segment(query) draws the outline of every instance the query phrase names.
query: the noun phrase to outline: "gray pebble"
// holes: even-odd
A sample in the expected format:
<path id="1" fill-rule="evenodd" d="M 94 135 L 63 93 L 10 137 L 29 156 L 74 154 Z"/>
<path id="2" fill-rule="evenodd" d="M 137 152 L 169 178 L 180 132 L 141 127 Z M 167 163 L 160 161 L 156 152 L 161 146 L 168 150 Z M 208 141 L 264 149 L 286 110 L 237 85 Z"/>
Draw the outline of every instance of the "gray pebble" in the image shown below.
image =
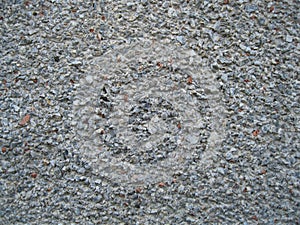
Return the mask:
<path id="1" fill-rule="evenodd" d="M 257 11 L 258 10 L 258 6 L 254 4 L 249 4 L 245 6 L 245 10 L 247 13 L 251 13 Z"/>
<path id="2" fill-rule="evenodd" d="M 186 42 L 185 38 L 182 36 L 177 36 L 176 39 L 181 45 L 184 45 Z"/>

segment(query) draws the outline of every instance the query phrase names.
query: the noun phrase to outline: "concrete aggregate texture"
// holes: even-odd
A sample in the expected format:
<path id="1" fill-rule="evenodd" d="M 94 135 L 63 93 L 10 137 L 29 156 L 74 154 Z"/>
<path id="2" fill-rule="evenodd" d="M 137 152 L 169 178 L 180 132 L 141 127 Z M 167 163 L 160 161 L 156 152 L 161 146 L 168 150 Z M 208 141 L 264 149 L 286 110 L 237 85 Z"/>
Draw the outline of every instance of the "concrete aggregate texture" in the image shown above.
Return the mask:
<path id="1" fill-rule="evenodd" d="M 298 0 L 271 1 L 227 0 L 135 0 L 90 0 L 0 0 L 0 200 L 0 224 L 250 224 L 300 224 L 300 172 L 299 168 L 300 148 L 299 56 L 300 50 L 299 36 L 300 4 Z"/>

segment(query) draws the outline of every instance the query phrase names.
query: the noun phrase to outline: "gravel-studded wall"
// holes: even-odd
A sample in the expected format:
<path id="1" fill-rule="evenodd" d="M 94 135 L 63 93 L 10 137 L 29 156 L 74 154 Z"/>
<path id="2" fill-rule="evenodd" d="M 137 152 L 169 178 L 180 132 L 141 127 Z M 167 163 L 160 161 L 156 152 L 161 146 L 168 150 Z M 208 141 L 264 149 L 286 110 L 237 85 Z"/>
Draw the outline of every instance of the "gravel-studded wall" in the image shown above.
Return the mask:
<path id="1" fill-rule="evenodd" d="M 176 44 L 165 43 L 159 40 L 145 40 L 141 39 L 133 43 L 124 44 L 109 51 L 93 60 L 86 76 L 80 80 L 77 89 L 74 104 L 74 114 L 77 119 L 75 128 L 81 140 L 80 150 L 89 161 L 93 161 L 95 169 L 108 178 L 114 178 L 118 181 L 133 183 L 146 183 L 149 178 L 151 182 L 166 179 L 171 179 L 174 172 L 182 170 L 185 165 L 193 162 L 207 166 L 210 162 L 208 156 L 214 155 L 225 136 L 224 122 L 225 114 L 221 99 L 221 94 L 218 90 L 215 80 L 215 75 L 209 68 L 207 60 L 201 58 L 194 50 L 188 49 Z"/>
<path id="2" fill-rule="evenodd" d="M 299 57 L 300 49 L 299 38 L 300 0 L 265 1 L 249 0 L 132 0 L 0 0 L 0 220 L 0 224 L 242 224 L 300 224 L 299 195 L 300 104 Z"/>

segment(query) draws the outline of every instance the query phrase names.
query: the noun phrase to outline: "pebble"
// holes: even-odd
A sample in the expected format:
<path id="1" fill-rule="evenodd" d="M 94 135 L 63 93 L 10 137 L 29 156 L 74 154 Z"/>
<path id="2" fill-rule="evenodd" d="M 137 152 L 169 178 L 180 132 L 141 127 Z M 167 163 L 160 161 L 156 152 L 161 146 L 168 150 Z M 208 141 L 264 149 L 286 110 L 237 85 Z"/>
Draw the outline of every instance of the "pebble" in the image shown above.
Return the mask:
<path id="1" fill-rule="evenodd" d="M 94 78 L 92 77 L 94 76 L 88 75 L 86 78 L 87 85 L 88 84 L 92 84 Z"/>
<path id="2" fill-rule="evenodd" d="M 72 60 L 74 61 L 71 61 L 70 65 L 74 66 L 78 66 L 82 65 L 82 61 L 80 60 L 81 61 L 77 60 Z"/>
<path id="3" fill-rule="evenodd" d="M 184 45 L 186 42 L 185 38 L 182 36 L 177 36 L 176 39 L 181 45 Z"/>
<path id="4" fill-rule="evenodd" d="M 289 35 L 286 36 L 286 41 L 290 43 L 293 41 L 293 37 Z"/>
<path id="5" fill-rule="evenodd" d="M 247 13 L 251 13 L 257 11 L 258 10 L 258 6 L 254 4 L 247 4 L 245 7 L 245 9 Z"/>

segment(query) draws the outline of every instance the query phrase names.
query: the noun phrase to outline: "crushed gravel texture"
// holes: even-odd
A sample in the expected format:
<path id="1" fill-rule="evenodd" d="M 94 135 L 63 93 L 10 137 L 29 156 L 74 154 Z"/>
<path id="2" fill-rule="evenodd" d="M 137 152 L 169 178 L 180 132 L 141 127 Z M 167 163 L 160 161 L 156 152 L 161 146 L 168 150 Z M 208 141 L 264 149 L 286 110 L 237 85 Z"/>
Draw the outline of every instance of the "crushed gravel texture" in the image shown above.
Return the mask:
<path id="1" fill-rule="evenodd" d="M 300 49 L 299 37 L 300 5 L 299 0 L 273 1 L 222 0 L 216 1 L 184 0 L 138 0 L 134 1 L 92 0 L 46 0 L 42 1 L 0 0 L 0 67 L 0 224 L 263 224 L 300 224 L 300 143 L 299 59 Z"/>

